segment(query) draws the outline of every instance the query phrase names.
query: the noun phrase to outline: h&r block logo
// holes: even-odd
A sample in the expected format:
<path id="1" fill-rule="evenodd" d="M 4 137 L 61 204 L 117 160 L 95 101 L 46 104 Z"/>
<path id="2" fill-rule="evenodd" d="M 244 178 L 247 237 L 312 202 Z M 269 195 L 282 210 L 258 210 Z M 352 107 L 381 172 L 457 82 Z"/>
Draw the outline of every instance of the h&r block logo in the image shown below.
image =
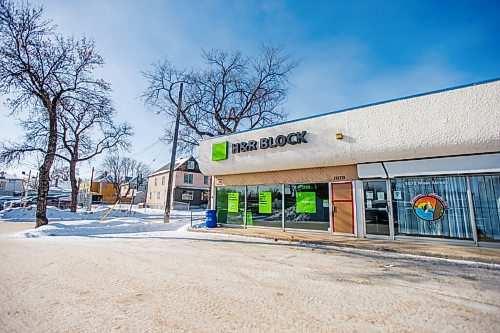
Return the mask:
<path id="1" fill-rule="evenodd" d="M 228 142 L 226 141 L 224 142 L 216 143 L 212 145 L 212 161 L 216 161 L 225 160 L 228 158 Z"/>

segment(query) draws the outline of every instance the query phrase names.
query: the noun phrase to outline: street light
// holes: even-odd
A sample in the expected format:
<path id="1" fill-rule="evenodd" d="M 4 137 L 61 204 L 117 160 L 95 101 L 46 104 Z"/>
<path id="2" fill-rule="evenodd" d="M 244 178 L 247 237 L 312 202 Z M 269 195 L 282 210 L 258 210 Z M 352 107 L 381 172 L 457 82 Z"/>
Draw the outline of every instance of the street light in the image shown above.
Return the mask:
<path id="1" fill-rule="evenodd" d="M 180 117 L 182 100 L 183 84 L 181 81 L 180 87 L 177 107 L 176 118 L 173 141 L 172 143 L 171 158 L 170 162 L 168 180 L 166 202 L 165 206 L 164 219 L 164 223 L 168 223 L 170 218 L 170 214 L 171 198 L 172 190 L 173 174 L 175 165 L 176 155 L 177 142 L 178 138 L 178 133 Z"/>

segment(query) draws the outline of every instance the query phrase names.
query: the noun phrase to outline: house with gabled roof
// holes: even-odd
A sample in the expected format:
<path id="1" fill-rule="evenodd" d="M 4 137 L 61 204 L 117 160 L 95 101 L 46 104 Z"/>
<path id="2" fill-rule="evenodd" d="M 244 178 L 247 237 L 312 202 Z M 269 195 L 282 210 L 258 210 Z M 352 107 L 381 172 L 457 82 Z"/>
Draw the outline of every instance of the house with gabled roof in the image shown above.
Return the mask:
<path id="1" fill-rule="evenodd" d="M 199 169 L 197 160 L 194 157 L 190 156 L 176 160 L 174 167 L 172 190 L 172 196 L 171 200 L 173 209 L 181 209 L 202 208 L 206 207 L 208 201 L 209 181 L 209 177 L 203 175 Z M 165 209 L 166 196 L 168 185 L 170 163 L 153 172 L 148 177 L 148 185 L 146 197 L 146 207 L 150 208 Z"/>
<path id="2" fill-rule="evenodd" d="M 23 179 L 14 175 L 9 175 L 5 172 L 1 171 L 3 172 L 0 172 L 0 195 L 5 196 L 20 195 L 24 190 Z"/>

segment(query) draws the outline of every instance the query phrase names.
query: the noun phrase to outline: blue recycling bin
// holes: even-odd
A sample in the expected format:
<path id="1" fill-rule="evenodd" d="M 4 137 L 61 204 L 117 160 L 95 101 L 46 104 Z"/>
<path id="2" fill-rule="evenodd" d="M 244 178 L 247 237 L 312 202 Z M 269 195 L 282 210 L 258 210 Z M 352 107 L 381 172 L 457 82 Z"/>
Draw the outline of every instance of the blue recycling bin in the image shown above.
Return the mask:
<path id="1" fill-rule="evenodd" d="M 205 223 L 207 228 L 216 228 L 217 226 L 217 221 L 216 210 L 207 210 L 206 213 L 206 223 Z"/>

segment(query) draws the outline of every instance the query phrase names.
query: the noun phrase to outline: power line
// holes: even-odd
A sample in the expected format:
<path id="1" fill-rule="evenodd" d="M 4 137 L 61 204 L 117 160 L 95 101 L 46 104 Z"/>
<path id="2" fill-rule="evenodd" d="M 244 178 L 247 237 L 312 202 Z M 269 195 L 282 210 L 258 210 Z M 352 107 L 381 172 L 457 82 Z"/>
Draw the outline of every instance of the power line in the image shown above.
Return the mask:
<path id="1" fill-rule="evenodd" d="M 142 154 L 148 150 L 150 149 L 157 144 L 161 142 L 161 139 L 159 139 L 157 140 L 142 150 L 143 151 L 138 152 L 131 156 L 131 157 L 135 157 Z"/>

